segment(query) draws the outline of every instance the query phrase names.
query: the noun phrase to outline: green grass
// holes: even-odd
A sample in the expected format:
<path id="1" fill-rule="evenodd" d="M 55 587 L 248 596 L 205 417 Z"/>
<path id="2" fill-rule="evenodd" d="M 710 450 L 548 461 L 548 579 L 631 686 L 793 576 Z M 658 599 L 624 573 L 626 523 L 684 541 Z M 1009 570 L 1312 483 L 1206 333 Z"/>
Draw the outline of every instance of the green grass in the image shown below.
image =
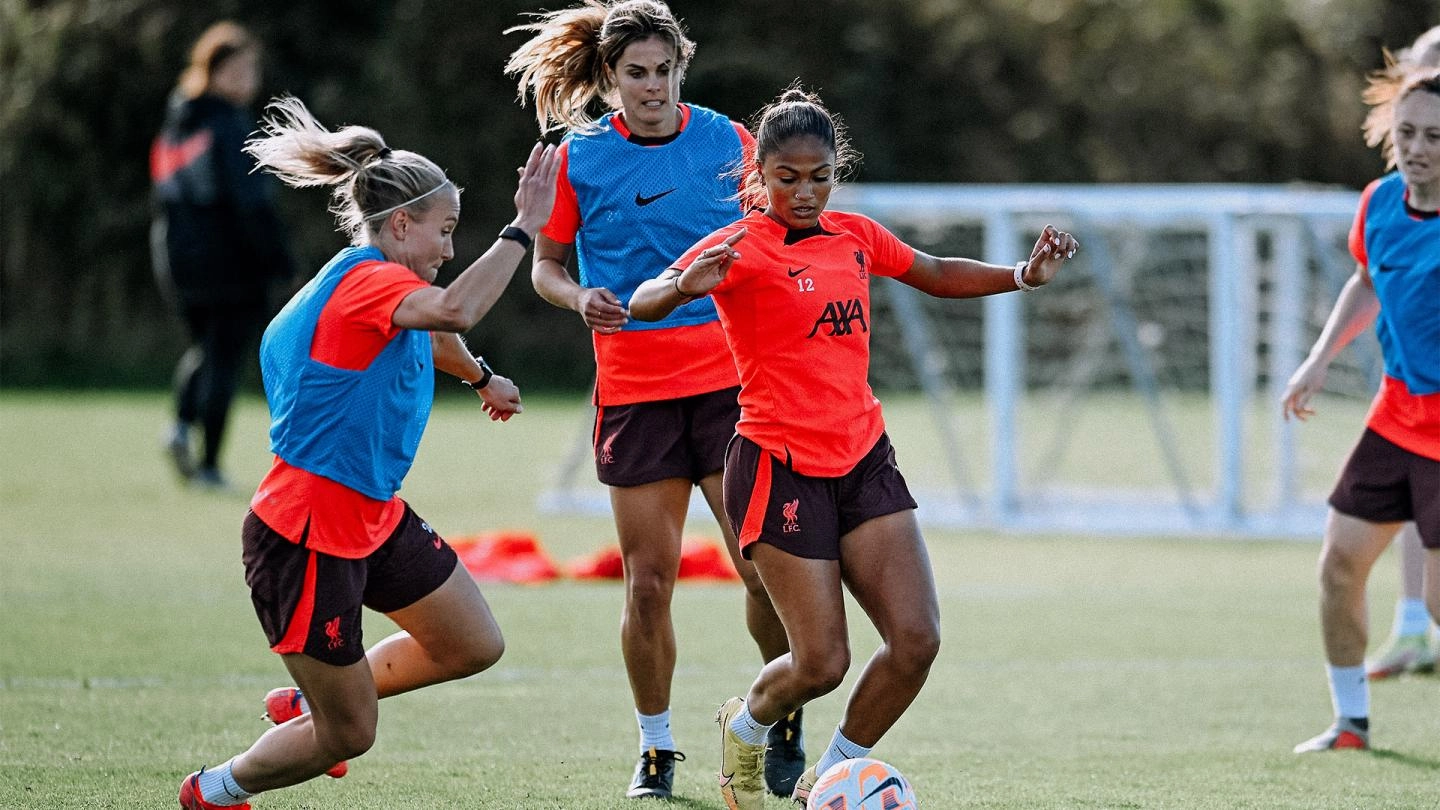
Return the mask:
<path id="1" fill-rule="evenodd" d="M 917 704 L 875 751 L 911 776 L 926 808 L 1435 808 L 1440 772 L 1440 678 L 1412 678 L 1373 689 L 1376 752 L 1296 758 L 1289 747 L 1322 729 L 1329 717 L 1317 629 L 1313 544 L 1118 538 L 1024 537 L 928 530 L 942 601 L 945 647 Z M 240 566 L 238 533 L 246 498 L 183 490 L 162 463 L 157 440 L 168 406 L 158 395 L 8 395 L 0 403 L 0 808 L 170 808 L 181 776 L 239 752 L 263 731 L 259 696 L 287 680 L 251 612 Z M 618 585 L 565 583 L 545 586 L 483 586 L 509 640 L 506 657 L 489 673 L 386 701 L 377 745 L 341 781 L 321 780 L 258 798 L 260 808 L 615 808 L 632 766 L 636 732 L 618 645 Z M 575 400 L 536 400 L 510 425 L 492 425 L 468 402 L 442 402 L 404 492 L 420 513 L 449 536 L 503 526 L 532 529 L 557 559 L 574 558 L 614 539 L 608 518 L 537 515 L 533 502 L 581 430 Z M 734 586 L 685 585 L 675 600 L 681 658 L 673 701 L 677 738 L 691 759 L 679 767 L 677 807 L 716 809 L 713 709 L 722 699 L 745 690 L 758 665 L 740 617 L 741 592 Z M 226 464 L 243 489 L 256 483 L 267 466 L 264 404 L 247 399 L 234 420 Z M 924 411 L 916 401 L 887 401 L 887 411 L 906 471 L 928 465 Z M 823 745 L 839 715 L 846 688 L 811 704 L 807 725 L 811 750 Z M 1374 638 L 1387 631 L 1396 564 L 1382 559 L 1372 584 Z M 854 611 L 856 667 L 874 647 L 874 635 Z M 386 620 L 367 613 L 368 640 L 388 632 Z"/>

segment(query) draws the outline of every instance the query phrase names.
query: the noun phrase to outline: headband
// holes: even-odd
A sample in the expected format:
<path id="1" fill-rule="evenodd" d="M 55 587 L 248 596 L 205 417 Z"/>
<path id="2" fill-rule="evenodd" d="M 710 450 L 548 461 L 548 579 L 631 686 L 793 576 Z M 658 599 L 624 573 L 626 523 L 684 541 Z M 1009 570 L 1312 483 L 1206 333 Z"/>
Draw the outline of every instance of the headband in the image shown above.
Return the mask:
<path id="1" fill-rule="evenodd" d="M 433 194 L 448 185 L 450 181 L 446 177 L 435 187 L 411 199 L 381 211 L 363 216 L 364 221 L 370 221 L 384 217 L 396 211 L 409 206 Z"/>

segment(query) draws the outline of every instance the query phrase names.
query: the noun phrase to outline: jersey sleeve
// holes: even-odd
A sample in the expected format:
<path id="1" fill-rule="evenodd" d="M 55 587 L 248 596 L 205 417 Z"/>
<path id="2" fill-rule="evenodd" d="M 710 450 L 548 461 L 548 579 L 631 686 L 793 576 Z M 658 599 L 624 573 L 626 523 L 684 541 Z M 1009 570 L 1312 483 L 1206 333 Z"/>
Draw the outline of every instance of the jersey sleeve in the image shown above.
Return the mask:
<path id="1" fill-rule="evenodd" d="M 882 276 L 894 277 L 903 275 L 913 266 L 915 258 L 915 250 L 883 226 L 871 219 L 862 215 L 855 215 L 855 232 L 867 246 L 873 266 L 869 271 Z"/>
<path id="2" fill-rule="evenodd" d="M 1362 192 L 1355 217 L 1348 235 L 1348 249 L 1358 264 L 1364 266 L 1368 265 L 1368 255 L 1365 247 L 1364 238 L 1366 216 L 1370 200 L 1374 192 L 1382 180 L 1377 178 L 1369 184 Z"/>
<path id="3" fill-rule="evenodd" d="M 557 151 L 560 164 L 558 169 L 555 201 L 550 218 L 540 232 L 548 238 L 558 243 L 573 244 L 581 224 L 580 212 L 576 193 L 568 177 L 568 152 L 569 140 L 561 144 Z"/>
<path id="4" fill-rule="evenodd" d="M 431 286 L 404 266 L 387 262 L 359 264 L 336 288 L 320 314 L 311 347 L 311 358 L 341 368 L 364 369 L 401 329 L 392 322 L 393 313 L 403 300 L 415 291 Z"/>

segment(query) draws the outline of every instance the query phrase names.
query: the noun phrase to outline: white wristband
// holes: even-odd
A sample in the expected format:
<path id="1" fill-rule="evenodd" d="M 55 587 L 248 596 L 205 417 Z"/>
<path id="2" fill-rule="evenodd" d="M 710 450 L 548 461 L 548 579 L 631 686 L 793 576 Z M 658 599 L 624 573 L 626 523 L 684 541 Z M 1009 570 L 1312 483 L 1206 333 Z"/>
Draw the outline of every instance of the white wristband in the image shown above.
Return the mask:
<path id="1" fill-rule="evenodd" d="M 1039 288 L 1028 284 L 1023 279 L 1024 272 L 1028 265 L 1029 261 L 1020 261 L 1015 265 L 1014 276 L 1014 281 L 1018 290 L 1026 292 L 1031 292 Z"/>

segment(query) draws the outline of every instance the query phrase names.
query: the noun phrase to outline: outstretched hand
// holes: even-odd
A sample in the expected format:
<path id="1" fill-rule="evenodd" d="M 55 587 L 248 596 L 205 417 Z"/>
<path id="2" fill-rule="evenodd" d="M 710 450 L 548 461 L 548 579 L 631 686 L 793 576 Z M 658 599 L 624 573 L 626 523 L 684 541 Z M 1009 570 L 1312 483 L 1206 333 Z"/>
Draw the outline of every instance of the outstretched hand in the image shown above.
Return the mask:
<path id="1" fill-rule="evenodd" d="M 1032 286 L 1041 286 L 1050 282 L 1059 271 L 1064 262 L 1073 257 L 1080 246 L 1079 241 L 1072 235 L 1047 224 L 1035 244 L 1022 277 L 1026 284 Z"/>
<path id="2" fill-rule="evenodd" d="M 514 200 L 518 216 L 512 224 L 533 237 L 548 221 L 554 206 L 556 183 L 560 162 L 556 146 L 536 142 L 524 166 L 518 169 L 519 181 Z"/>
<path id="3" fill-rule="evenodd" d="M 704 250 L 681 273 L 676 287 L 683 295 L 698 297 L 707 294 L 722 282 L 730 268 L 742 255 L 733 247 L 746 236 L 748 229 L 743 227 L 722 242 Z"/>

